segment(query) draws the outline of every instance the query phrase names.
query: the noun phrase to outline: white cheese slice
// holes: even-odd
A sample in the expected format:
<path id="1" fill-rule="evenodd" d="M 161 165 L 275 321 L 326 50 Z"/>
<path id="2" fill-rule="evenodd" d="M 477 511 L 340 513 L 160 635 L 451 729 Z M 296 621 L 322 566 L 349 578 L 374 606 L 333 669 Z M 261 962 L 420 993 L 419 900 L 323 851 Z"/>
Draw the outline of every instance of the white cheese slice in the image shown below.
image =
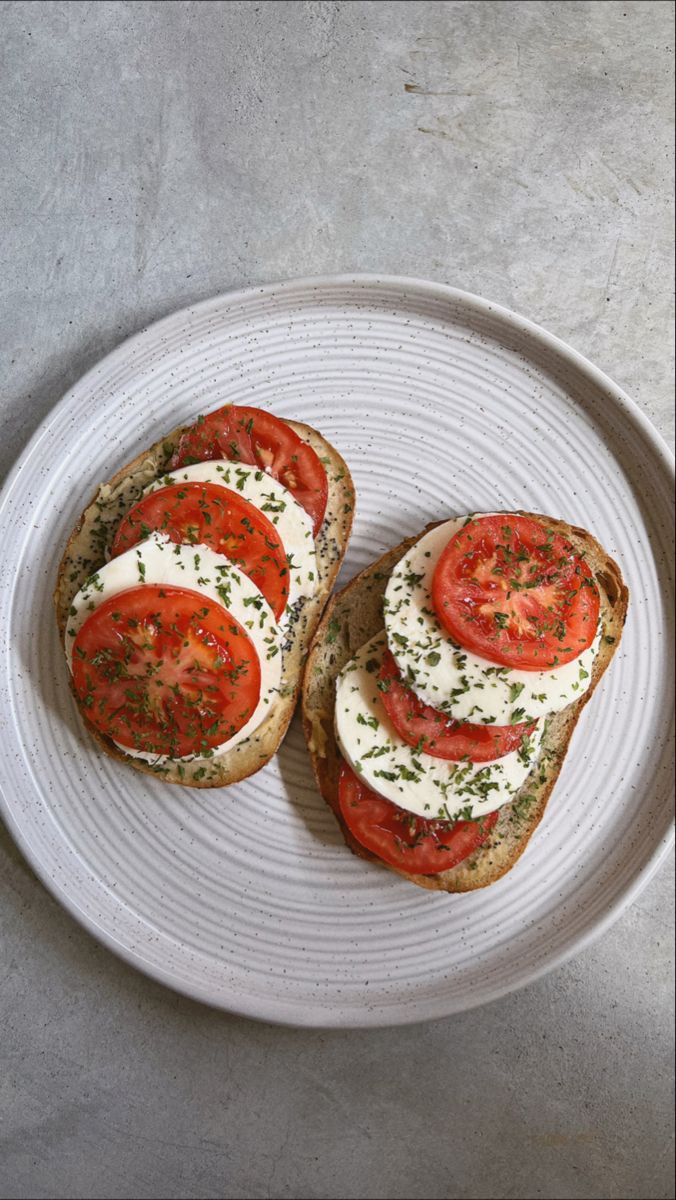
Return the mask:
<path id="1" fill-rule="evenodd" d="M 544 723 L 539 723 L 530 738 L 524 738 L 520 749 L 487 763 L 449 762 L 415 750 L 399 736 L 386 713 L 377 684 L 378 673 L 386 640 L 384 631 L 363 646 L 337 679 L 335 714 L 336 735 L 343 756 L 369 787 L 382 796 L 408 811 L 429 819 L 477 818 L 494 811 L 510 801 L 523 785 L 538 758 Z"/>
<path id="2" fill-rule="evenodd" d="M 209 483 L 224 486 L 239 494 L 261 512 L 277 529 L 289 562 L 289 593 L 286 610 L 280 623 L 285 624 L 284 618 L 293 608 L 299 599 L 313 595 L 318 585 L 318 577 L 312 520 L 306 511 L 284 486 L 261 469 L 224 460 L 213 460 L 182 467 L 162 476 L 146 488 L 144 495 L 171 484 L 187 482 Z"/>
<path id="3" fill-rule="evenodd" d="M 247 631 L 260 660 L 261 682 L 259 701 L 249 721 L 229 740 L 214 748 L 210 760 L 231 749 L 255 731 L 275 703 L 281 678 L 282 636 L 271 609 L 255 584 L 230 561 L 207 548 L 176 544 L 163 534 L 154 533 L 148 539 L 112 560 L 88 579 L 73 600 L 65 637 L 66 656 L 71 671 L 73 646 L 78 630 L 90 614 L 103 602 L 112 596 L 143 584 L 168 585 L 190 589 L 223 606 Z M 190 755 L 177 759 L 120 746 L 125 753 L 159 765 L 174 761 L 191 761 L 200 756 Z"/>
<path id="4" fill-rule="evenodd" d="M 528 671 L 499 666 L 459 646 L 444 629 L 434 610 L 431 588 L 434 571 L 441 553 L 452 536 L 464 525 L 466 517 L 447 521 L 424 535 L 400 561 L 393 571 L 385 592 L 384 615 L 388 644 L 404 679 L 424 702 L 460 721 L 505 725 L 526 722 L 558 711 L 580 698 L 591 684 L 592 667 L 600 642 L 600 630 L 591 646 L 571 662 L 547 671 Z"/>

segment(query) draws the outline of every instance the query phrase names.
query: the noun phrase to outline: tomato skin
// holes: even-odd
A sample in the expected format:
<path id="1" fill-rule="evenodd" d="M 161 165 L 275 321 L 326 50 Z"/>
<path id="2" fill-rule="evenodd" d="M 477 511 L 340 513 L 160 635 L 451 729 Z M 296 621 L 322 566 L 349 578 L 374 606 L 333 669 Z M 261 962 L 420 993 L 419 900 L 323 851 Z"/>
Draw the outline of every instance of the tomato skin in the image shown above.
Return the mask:
<path id="1" fill-rule="evenodd" d="M 427 820 L 405 811 L 373 792 L 343 760 L 340 770 L 338 792 L 340 811 L 351 833 L 360 844 L 386 863 L 411 874 L 434 875 L 458 865 L 486 841 L 498 818 L 497 811 L 475 821 L 458 821 L 453 824 L 436 820 Z"/>
<path id="2" fill-rule="evenodd" d="M 108 598 L 87 617 L 74 639 L 72 661 L 74 690 L 91 723 L 103 734 L 125 747 L 176 758 L 194 753 L 201 754 L 228 740 L 247 723 L 259 702 L 261 677 L 259 657 L 244 627 L 220 605 L 191 590 L 169 586 L 143 584 Z"/>
<path id="3" fill-rule="evenodd" d="M 326 472 L 316 452 L 284 422 L 267 411 L 252 407 L 229 404 L 199 420 L 184 432 L 168 465 L 170 471 L 190 463 L 219 459 L 226 459 L 256 466 L 266 471 L 286 487 L 312 518 L 315 538 L 322 525 L 328 499 L 328 482 Z"/>
<path id="4" fill-rule="evenodd" d="M 170 485 L 147 494 L 126 514 L 116 532 L 111 551 L 113 558 L 135 545 L 153 531 L 165 532 L 175 543 L 204 545 L 232 560 L 259 587 L 278 620 L 287 604 L 289 573 L 286 554 L 277 530 L 262 512 L 237 493 L 220 485 L 199 482 Z"/>
<path id="5" fill-rule="evenodd" d="M 535 722 L 503 726 L 465 723 L 454 721 L 445 714 L 424 703 L 403 681 L 393 655 L 385 649 L 379 674 L 379 688 L 381 700 L 396 731 L 405 742 L 432 756 L 454 762 L 468 759 L 476 764 L 493 761 L 519 749 L 524 736 L 529 737 L 537 727 Z"/>
<path id="6" fill-rule="evenodd" d="M 496 664 L 527 671 L 544 671 L 574 660 L 593 642 L 597 629 L 600 605 L 599 591 L 588 567 L 566 538 L 547 527 L 546 521 L 514 514 L 472 518 L 450 540 L 438 560 L 433 577 L 432 594 L 436 614 L 457 644 Z"/>

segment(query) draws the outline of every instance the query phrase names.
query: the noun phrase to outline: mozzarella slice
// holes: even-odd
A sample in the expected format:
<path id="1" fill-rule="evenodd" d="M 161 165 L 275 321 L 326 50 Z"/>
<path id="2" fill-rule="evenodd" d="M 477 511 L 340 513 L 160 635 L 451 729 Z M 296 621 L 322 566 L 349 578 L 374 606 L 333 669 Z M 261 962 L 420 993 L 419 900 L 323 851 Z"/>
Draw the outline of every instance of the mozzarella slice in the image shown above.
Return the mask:
<path id="1" fill-rule="evenodd" d="M 386 643 L 385 633 L 381 633 L 366 644 L 344 669 L 337 682 L 335 720 L 337 738 L 344 757 L 371 789 L 399 806 L 422 817 L 448 820 L 476 818 L 494 811 L 510 801 L 524 783 L 537 760 L 543 731 L 541 722 L 530 738 L 524 738 L 520 749 L 490 763 L 449 762 L 415 750 L 399 736 L 386 713 L 377 684 L 378 673 Z"/>
<path id="2" fill-rule="evenodd" d="M 254 732 L 268 714 L 277 697 L 281 676 L 281 633 L 270 607 L 254 583 L 227 559 L 206 548 L 172 543 L 166 535 L 154 533 L 146 540 L 115 558 L 88 579 L 73 600 L 65 640 L 66 657 L 72 672 L 73 644 L 78 631 L 91 612 L 111 596 L 143 584 L 167 585 L 190 589 L 223 606 L 247 631 L 260 660 L 261 682 L 259 702 L 248 722 L 229 740 L 214 748 L 210 760 L 231 749 Z M 177 759 L 119 746 L 125 753 L 159 765 L 173 761 L 191 761 L 200 756 L 190 755 Z"/>
<path id="3" fill-rule="evenodd" d="M 159 478 L 145 489 L 144 495 L 171 484 L 186 482 L 210 483 L 223 486 L 239 493 L 264 515 L 278 529 L 289 563 L 289 594 L 285 616 L 301 598 L 313 595 L 317 587 L 318 577 L 312 520 L 305 510 L 284 486 L 265 472 L 253 466 L 242 465 L 224 460 L 214 460 L 185 466 Z"/>
<path id="4" fill-rule="evenodd" d="M 450 539 L 465 523 L 465 517 L 448 521 L 424 535 L 400 561 L 393 571 L 385 593 L 384 612 L 387 640 L 403 678 L 424 702 L 460 721 L 505 725 L 526 722 L 559 711 L 582 696 L 590 686 L 593 665 L 600 643 L 600 630 L 591 646 L 571 662 L 545 672 L 519 670 L 497 665 L 461 647 L 453 641 L 435 614 L 431 589 L 433 574 L 440 555 Z"/>

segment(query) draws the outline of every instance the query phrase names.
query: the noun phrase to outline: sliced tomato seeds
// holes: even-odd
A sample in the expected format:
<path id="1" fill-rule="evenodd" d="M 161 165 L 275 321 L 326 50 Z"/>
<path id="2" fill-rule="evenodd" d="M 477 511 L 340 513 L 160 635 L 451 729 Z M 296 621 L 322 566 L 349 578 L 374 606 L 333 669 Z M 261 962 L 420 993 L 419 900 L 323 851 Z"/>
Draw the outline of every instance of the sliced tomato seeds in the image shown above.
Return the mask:
<path id="1" fill-rule="evenodd" d="M 459 820 L 453 823 L 425 819 L 400 808 L 371 790 L 344 760 L 340 767 L 338 794 L 340 812 L 350 831 L 359 844 L 390 865 L 412 874 L 432 875 L 455 867 L 486 842 L 499 817 L 497 811 L 474 821 Z"/>
<path id="2" fill-rule="evenodd" d="M 76 635 L 72 649 L 73 687 L 91 722 L 100 733 L 127 748 L 176 758 L 191 754 L 207 755 L 242 729 L 254 712 L 260 696 L 261 678 L 259 657 L 247 632 L 233 616 L 220 605 L 191 590 L 168 586 L 143 584 L 108 598 L 88 616 Z"/>
<path id="3" fill-rule="evenodd" d="M 516 514 L 472 518 L 452 537 L 439 558 L 433 577 L 432 594 L 436 614 L 453 639 L 462 647 L 494 663 L 526 671 L 545 671 L 574 660 L 594 642 L 601 603 L 595 579 L 583 559 L 566 539 L 539 520 Z"/>
<path id="4" fill-rule="evenodd" d="M 191 463 L 221 459 L 259 466 L 287 488 L 312 518 L 315 538 L 322 526 L 328 499 L 328 481 L 325 469 L 315 451 L 287 423 L 267 411 L 256 408 L 229 404 L 201 418 L 184 432 L 169 463 L 170 471 Z"/>
<path id="5" fill-rule="evenodd" d="M 218 484 L 198 482 L 169 485 L 149 493 L 130 509 L 119 526 L 112 545 L 111 556 L 116 557 L 156 531 L 166 533 L 174 542 L 190 545 L 204 545 L 234 562 L 257 586 L 273 609 L 276 619 L 280 618 L 287 604 L 289 591 L 289 567 L 285 550 L 277 529 L 257 507 L 234 491 Z"/>

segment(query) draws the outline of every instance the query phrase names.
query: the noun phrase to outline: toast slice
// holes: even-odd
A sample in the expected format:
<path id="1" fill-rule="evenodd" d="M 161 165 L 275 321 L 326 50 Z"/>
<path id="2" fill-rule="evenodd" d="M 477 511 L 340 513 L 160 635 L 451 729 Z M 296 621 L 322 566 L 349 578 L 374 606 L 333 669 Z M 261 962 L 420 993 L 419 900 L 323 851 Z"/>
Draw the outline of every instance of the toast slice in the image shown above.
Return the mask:
<path id="1" fill-rule="evenodd" d="M 398 562 L 419 539 L 415 536 L 402 542 L 364 570 L 331 600 L 314 638 L 306 664 L 303 688 L 303 720 L 305 735 L 320 793 L 334 812 L 350 849 L 360 857 L 384 866 L 423 888 L 452 892 L 467 892 L 492 884 L 514 866 L 542 818 L 582 710 L 611 661 L 620 640 L 628 606 L 628 593 L 619 568 L 589 532 L 540 514 L 523 513 L 545 522 L 567 538 L 585 557 L 600 590 L 603 637 L 593 666 L 591 686 L 580 700 L 548 719 L 539 761 L 513 801 L 503 807 L 487 842 L 458 866 L 435 875 L 413 875 L 386 864 L 357 842 L 341 817 L 338 801 L 338 780 L 341 758 L 334 731 L 335 679 L 359 648 L 383 628 L 383 596 L 391 573 Z M 419 536 L 436 527 L 433 522 Z"/>
<path id="2" fill-rule="evenodd" d="M 78 703 L 84 724 L 105 752 L 141 771 L 161 777 L 166 782 L 198 787 L 223 787 L 242 780 L 259 770 L 275 753 L 284 736 L 293 715 L 301 683 L 304 660 L 343 559 L 351 531 L 354 508 L 354 486 L 345 461 L 324 437 L 306 424 L 290 421 L 284 422 L 314 449 L 325 465 L 329 487 L 325 520 L 316 541 L 318 581 L 316 594 L 304 601 L 298 621 L 287 631 L 287 641 L 283 651 L 282 674 L 279 698 L 261 725 L 235 748 L 207 761 L 208 771 L 205 776 L 205 760 L 155 765 L 125 753 L 95 729 Z M 141 495 L 146 486 L 166 471 L 171 456 L 186 427 L 180 427 L 158 442 L 100 486 L 72 532 L 60 564 L 54 598 L 58 628 L 63 642 L 71 602 L 85 580 L 105 563 L 112 538 L 121 519 Z"/>

